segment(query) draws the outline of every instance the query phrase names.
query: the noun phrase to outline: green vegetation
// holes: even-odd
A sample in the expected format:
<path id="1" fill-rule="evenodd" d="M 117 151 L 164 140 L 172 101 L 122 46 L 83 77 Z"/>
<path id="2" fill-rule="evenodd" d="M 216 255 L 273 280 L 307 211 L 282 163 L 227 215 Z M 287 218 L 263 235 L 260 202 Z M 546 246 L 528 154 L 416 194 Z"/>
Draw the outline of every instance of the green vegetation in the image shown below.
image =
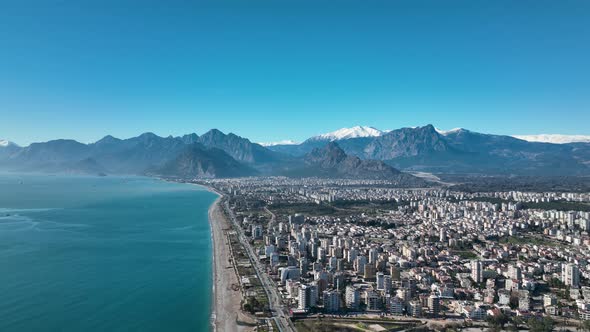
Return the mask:
<path id="1" fill-rule="evenodd" d="M 573 192 L 586 192 L 590 191 L 590 177 L 586 176 L 508 176 L 504 175 L 490 176 L 486 176 L 454 174 L 436 174 L 442 181 L 459 184 L 451 187 L 452 190 L 471 192 L 484 192 L 507 191 L 515 190 L 533 192 L 558 192 L 562 191 Z"/>
<path id="2" fill-rule="evenodd" d="M 290 215 L 298 213 L 315 216 L 332 215 L 338 211 L 334 207 L 324 204 L 300 203 L 280 203 L 278 204 L 273 204 L 268 207 L 271 211 L 277 215 Z"/>
<path id="3" fill-rule="evenodd" d="M 551 288 L 565 289 L 566 287 L 566 286 L 560 279 L 556 278 L 551 278 L 548 282 L 548 286 Z"/>
<path id="4" fill-rule="evenodd" d="M 508 236 L 510 237 L 501 238 L 498 242 L 503 244 L 522 245 L 536 245 L 555 246 L 552 242 L 545 240 L 537 238 L 531 237 L 526 237 Z"/>
<path id="5" fill-rule="evenodd" d="M 311 203 L 281 203 L 273 204 L 267 207 L 274 213 L 278 215 L 288 215 L 300 213 L 312 216 L 339 215 L 348 215 L 361 212 L 368 214 L 375 214 L 379 210 L 397 210 L 398 207 L 408 205 L 408 202 L 380 201 L 361 200 L 359 201 L 347 201 L 323 202 L 319 204 Z"/>
<path id="6" fill-rule="evenodd" d="M 590 204 L 578 202 L 556 201 L 554 202 L 542 202 L 538 203 L 530 202 L 521 202 L 521 209 L 533 209 L 546 210 L 569 211 L 579 211 L 590 212 Z M 492 197 L 473 197 L 475 198 L 464 199 L 468 201 L 487 202 L 492 204 L 517 203 L 512 200 L 505 200 L 500 198 Z"/>
<path id="7" fill-rule="evenodd" d="M 505 315 L 502 313 L 498 314 L 500 315 L 494 316 L 487 316 L 486 320 L 492 330 L 500 330 L 504 329 L 504 326 L 509 322 L 509 318 Z"/>
<path id="8" fill-rule="evenodd" d="M 555 322 L 549 317 L 545 317 L 541 319 L 533 318 L 532 318 L 527 321 L 527 325 L 529 326 L 530 332 L 548 332 L 552 331 L 555 324 Z"/>
<path id="9" fill-rule="evenodd" d="M 524 324 L 525 323 L 522 317 L 517 316 L 512 318 L 508 327 L 508 329 L 509 331 L 518 332 Z"/>
<path id="10" fill-rule="evenodd" d="M 590 321 L 583 321 L 580 326 L 580 328 L 581 330 L 586 332 L 590 332 Z"/>
<path id="11" fill-rule="evenodd" d="M 409 205 L 409 203 L 404 201 L 400 202 L 384 200 L 362 200 L 348 201 L 342 200 L 340 201 L 335 201 L 330 203 L 330 205 L 336 208 L 346 208 L 350 209 L 359 208 L 370 208 L 388 210 L 395 210 L 399 207 Z"/>
<path id="12" fill-rule="evenodd" d="M 573 202 L 545 202 L 539 203 L 525 202 L 522 206 L 523 209 L 536 209 L 547 210 L 570 211 L 579 211 L 590 212 L 590 204 L 585 203 Z"/>
<path id="13" fill-rule="evenodd" d="M 466 250 L 462 251 L 453 251 L 452 253 L 453 255 L 457 255 L 463 259 L 471 259 L 469 260 L 477 259 L 478 257 L 478 255 L 472 251 Z"/>
<path id="14" fill-rule="evenodd" d="M 257 298 L 253 297 L 247 297 L 243 306 L 243 309 L 248 312 L 252 314 L 254 314 L 257 312 L 264 311 L 267 309 L 265 304 L 260 302 Z"/>

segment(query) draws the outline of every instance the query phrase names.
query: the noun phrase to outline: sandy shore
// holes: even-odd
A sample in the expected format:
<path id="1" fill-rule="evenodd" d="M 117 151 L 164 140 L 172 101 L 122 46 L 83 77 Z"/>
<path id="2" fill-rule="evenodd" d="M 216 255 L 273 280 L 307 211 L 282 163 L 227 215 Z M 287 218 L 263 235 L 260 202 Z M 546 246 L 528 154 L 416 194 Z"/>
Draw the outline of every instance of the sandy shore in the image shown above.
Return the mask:
<path id="1" fill-rule="evenodd" d="M 224 230 L 230 229 L 230 225 L 222 213 L 220 204 L 221 198 L 220 196 L 209 209 L 209 221 L 211 225 L 213 245 L 213 260 L 214 264 L 213 271 L 214 289 L 213 314 L 212 321 L 214 331 L 246 331 L 248 328 L 238 325 L 238 320 L 242 320 L 245 318 L 241 311 L 241 294 L 237 286 L 239 282 L 230 260 L 230 248 Z"/>

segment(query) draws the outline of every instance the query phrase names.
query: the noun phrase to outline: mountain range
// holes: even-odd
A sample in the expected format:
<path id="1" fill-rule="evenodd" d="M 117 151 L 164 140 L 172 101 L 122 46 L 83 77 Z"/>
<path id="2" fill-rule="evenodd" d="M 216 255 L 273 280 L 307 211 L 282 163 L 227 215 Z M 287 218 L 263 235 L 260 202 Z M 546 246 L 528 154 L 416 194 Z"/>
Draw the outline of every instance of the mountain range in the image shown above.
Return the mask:
<path id="1" fill-rule="evenodd" d="M 539 142 L 531 142 L 509 136 L 477 133 L 466 129 L 459 128 L 447 131 L 440 130 L 431 125 L 420 127 L 404 128 L 388 131 L 383 131 L 374 135 L 360 135 L 350 138 L 340 138 L 334 135 L 316 136 L 296 145 L 271 145 L 269 149 L 294 156 L 302 156 L 316 148 L 335 141 L 348 154 L 364 159 L 381 160 L 397 168 L 408 171 L 422 171 L 436 173 L 462 173 L 496 175 L 590 175 L 590 143 L 581 142 L 562 144 L 555 144 Z"/>
<path id="2" fill-rule="evenodd" d="M 206 177 L 229 177 L 259 175 L 310 176 L 398 180 L 412 183 L 405 172 L 426 172 L 444 174 L 519 175 L 549 176 L 574 175 L 590 176 L 590 143 L 583 142 L 556 144 L 528 141 L 509 136 L 484 134 L 460 128 L 447 131 L 440 130 L 431 125 L 426 126 L 383 131 L 369 127 L 353 127 L 313 137 L 299 144 L 279 144 L 263 146 L 232 133 L 226 134 L 214 128 L 200 136 L 196 134 L 162 137 L 149 132 L 126 140 L 107 136 L 94 143 L 84 144 L 73 140 L 59 139 L 22 147 L 4 140 L 0 141 L 0 169 L 16 171 L 128 174 L 146 174 L 185 178 Z"/>

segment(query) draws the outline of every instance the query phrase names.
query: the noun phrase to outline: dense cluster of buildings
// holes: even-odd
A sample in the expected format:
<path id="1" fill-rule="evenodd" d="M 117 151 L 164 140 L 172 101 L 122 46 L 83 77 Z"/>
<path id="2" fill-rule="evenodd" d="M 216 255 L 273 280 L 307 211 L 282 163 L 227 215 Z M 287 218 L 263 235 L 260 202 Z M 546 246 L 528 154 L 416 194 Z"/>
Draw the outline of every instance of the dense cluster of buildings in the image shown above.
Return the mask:
<path id="1" fill-rule="evenodd" d="M 590 319 L 590 272 L 588 262 L 590 255 L 590 212 L 524 209 L 521 202 L 590 202 L 589 194 L 504 192 L 474 194 L 438 189 L 393 189 L 387 182 L 308 179 L 266 178 L 259 179 L 210 180 L 204 183 L 226 194 L 242 228 L 246 230 L 257 253 L 294 315 L 350 313 L 433 318 L 441 317 L 480 320 L 500 313 L 527 317 L 545 315 L 584 319 Z M 306 214 L 298 214 L 288 207 L 300 207 L 306 203 Z M 333 206 L 329 213 L 313 207 Z M 332 205 L 336 202 L 348 202 L 344 205 Z"/>

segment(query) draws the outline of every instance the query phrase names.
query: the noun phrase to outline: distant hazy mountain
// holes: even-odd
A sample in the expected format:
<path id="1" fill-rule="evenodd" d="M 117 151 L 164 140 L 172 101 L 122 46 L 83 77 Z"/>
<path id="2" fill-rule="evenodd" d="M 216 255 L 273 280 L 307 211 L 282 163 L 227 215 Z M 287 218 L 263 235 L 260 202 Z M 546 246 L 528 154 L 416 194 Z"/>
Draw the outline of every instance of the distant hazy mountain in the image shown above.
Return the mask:
<path id="1" fill-rule="evenodd" d="M 67 165 L 71 165 L 77 162 L 90 157 L 88 146 L 73 140 L 60 139 L 42 143 L 34 143 L 26 147 L 17 150 L 5 157 L 0 162 L 6 168 L 27 171 L 54 171 L 62 168 Z"/>
<path id="2" fill-rule="evenodd" d="M 414 128 L 404 128 L 395 130 L 371 140 L 364 146 L 362 150 L 354 151 L 353 154 L 362 156 L 366 158 L 384 160 L 391 160 L 400 157 L 411 157 L 429 154 L 446 153 L 453 150 L 446 141 L 435 129 L 431 124 L 427 126 Z M 352 144 L 346 144 L 342 146 L 346 146 L 352 148 Z"/>
<path id="3" fill-rule="evenodd" d="M 182 142 L 188 145 L 191 144 L 197 143 L 199 139 L 199 137 L 197 134 L 193 133 L 192 134 L 188 134 L 181 137 Z"/>
<path id="4" fill-rule="evenodd" d="M 199 137 L 198 141 L 205 146 L 220 149 L 224 151 L 238 161 L 250 164 L 270 163 L 280 160 L 280 156 L 276 153 L 258 144 L 252 142 L 247 139 L 243 138 L 232 133 L 226 134 L 216 129 L 213 129 Z"/>
<path id="5" fill-rule="evenodd" d="M 312 176 L 326 174 L 326 167 L 312 167 L 309 163 L 315 150 L 322 151 L 328 142 L 337 142 L 337 146 L 350 158 L 359 157 L 353 164 L 352 159 L 338 167 L 348 166 L 345 173 L 335 169 L 337 175 L 344 176 L 360 175 L 367 169 L 386 171 L 381 164 L 358 164 L 364 160 L 378 160 L 401 170 L 451 174 L 460 174 L 552 176 L 590 175 L 590 143 L 583 142 L 558 144 L 531 142 L 510 136 L 483 134 L 460 128 L 446 131 L 428 125 L 423 127 L 405 128 L 385 132 L 369 127 L 354 127 L 311 138 L 300 144 L 278 145 L 266 147 L 234 134 L 226 134 L 214 129 L 202 135 L 190 134 L 179 137 L 161 137 L 149 132 L 126 140 L 108 136 L 92 144 L 83 144 L 72 140 L 60 139 L 21 147 L 4 140 L 0 141 L 0 169 L 20 171 L 75 172 L 126 174 L 142 174 L 148 170 L 158 170 L 177 158 L 188 147 L 198 143 L 204 151 L 193 154 L 209 164 L 200 164 L 201 170 L 182 171 L 188 174 L 201 174 L 205 176 L 224 174 L 242 174 L 241 168 L 229 163 L 225 155 L 208 151 L 214 148 L 222 151 L 241 165 L 245 165 L 263 175 L 285 174 L 304 169 Z M 208 167 L 215 171 L 207 172 Z M 218 164 L 214 158 L 220 158 Z"/>
<path id="6" fill-rule="evenodd" d="M 294 156 L 300 157 L 310 152 L 314 149 L 323 147 L 328 142 L 336 141 L 339 142 L 347 141 L 351 139 L 357 139 L 357 142 L 367 141 L 371 138 L 383 135 L 385 132 L 372 127 L 362 126 L 357 126 L 349 128 L 343 128 L 332 132 L 311 137 L 300 144 L 275 144 L 267 146 L 270 150 Z"/>
<path id="7" fill-rule="evenodd" d="M 0 160 L 7 158 L 22 148 L 18 146 L 18 145 L 14 143 L 7 140 L 0 140 Z"/>
<path id="8" fill-rule="evenodd" d="M 12 146 L 17 146 L 16 144 L 7 140 L 0 139 L 0 148 L 6 148 Z"/>
<path id="9" fill-rule="evenodd" d="M 329 142 L 324 147 L 314 149 L 304 157 L 304 164 L 302 168 L 294 170 L 290 172 L 290 176 L 315 176 L 333 178 L 388 180 L 396 182 L 400 184 L 411 186 L 427 186 L 426 181 L 407 174 L 403 173 L 381 161 L 375 160 L 362 160 L 357 157 L 347 155 L 339 146 L 337 142 Z"/>
<path id="10" fill-rule="evenodd" d="M 258 174 L 256 170 L 237 161 L 221 149 L 213 148 L 207 148 L 199 143 L 195 143 L 186 147 L 182 150 L 178 156 L 168 162 L 162 167 L 149 173 L 151 174 L 168 177 L 172 177 L 189 179 L 196 178 L 213 178 L 220 177 L 224 178 L 250 176 Z"/>
<path id="11" fill-rule="evenodd" d="M 322 148 L 317 148 L 313 150 L 304 157 L 304 161 L 307 166 L 320 170 L 331 177 L 355 178 L 366 179 L 387 179 L 396 176 L 401 172 L 388 165 L 381 161 L 373 160 L 363 160 L 354 156 L 349 156 L 340 148 L 336 142 L 331 142 Z"/>
<path id="12" fill-rule="evenodd" d="M 339 144 L 348 154 L 352 154 L 365 159 L 371 159 L 388 160 L 400 157 L 413 156 L 430 152 L 437 152 L 446 151 L 450 149 L 443 136 L 438 133 L 432 125 L 423 127 L 409 128 L 404 128 L 386 132 L 380 132 L 380 134 L 375 136 L 362 137 L 344 138 L 336 140 Z M 317 147 L 322 147 L 326 141 L 320 141 L 316 137 L 308 140 L 297 146 L 275 146 L 269 147 L 269 149 L 300 156 L 310 152 Z"/>
<path id="13" fill-rule="evenodd" d="M 137 137 L 123 140 L 108 136 L 88 146 L 91 156 L 98 162 L 111 172 L 115 173 L 134 174 L 140 174 L 146 170 L 159 167 L 169 160 L 177 156 L 187 145 L 183 138 L 170 136 L 166 137 L 161 137 L 152 133 L 145 133 Z"/>
<path id="14" fill-rule="evenodd" d="M 527 141 L 532 142 L 538 142 L 558 144 L 577 143 L 590 143 L 590 136 L 580 135 L 571 135 L 549 134 L 540 134 L 538 135 L 513 135 L 513 137 Z"/>
<path id="15" fill-rule="evenodd" d="M 590 144 L 553 144 L 524 141 L 510 136 L 483 134 L 463 129 L 444 136 L 451 146 L 458 150 L 468 152 L 459 160 L 464 163 L 466 168 L 470 168 L 475 171 L 488 174 L 509 173 L 524 175 L 585 175 L 590 174 L 590 155 L 589 150 Z"/>
<path id="16" fill-rule="evenodd" d="M 7 143 L 0 146 L 0 169 L 24 171 L 66 172 L 84 173 L 143 174 L 147 171 L 166 169 L 173 169 L 171 162 L 180 162 L 177 158 L 183 153 L 184 161 L 176 169 L 192 176 L 239 176 L 258 173 L 252 170 L 256 167 L 268 173 L 277 168 L 281 168 L 283 163 L 291 161 L 292 158 L 270 150 L 233 134 L 225 134 L 217 130 L 212 130 L 201 136 L 190 134 L 179 137 L 161 137 L 152 133 L 145 133 L 139 136 L 127 139 L 119 139 L 109 135 L 94 143 L 85 144 L 70 140 L 56 140 L 43 143 L 35 143 L 23 148 Z M 187 149 L 192 146 L 192 164 L 188 162 Z M 204 158 L 200 162 L 194 158 Z M 194 147 L 198 142 L 200 149 Z M 242 162 L 251 166 L 245 167 Z M 195 168 L 187 167 L 193 164 Z"/>
<path id="17" fill-rule="evenodd" d="M 341 148 L 348 154 L 357 156 L 363 159 L 375 159 L 384 161 L 400 169 L 444 173 L 514 174 L 527 175 L 590 175 L 590 143 L 553 144 L 530 142 L 509 136 L 482 134 L 459 128 L 445 131 L 427 125 L 422 127 L 404 128 L 387 132 L 378 136 L 350 138 L 336 140 Z M 296 156 L 302 156 L 321 146 L 320 142 L 310 139 L 298 145 L 271 146 L 269 149 Z"/>
<path id="18" fill-rule="evenodd" d="M 55 171 L 58 172 L 72 173 L 89 174 L 106 174 L 107 170 L 100 164 L 92 158 L 88 158 L 69 164 L 64 164 L 59 166 Z"/>

